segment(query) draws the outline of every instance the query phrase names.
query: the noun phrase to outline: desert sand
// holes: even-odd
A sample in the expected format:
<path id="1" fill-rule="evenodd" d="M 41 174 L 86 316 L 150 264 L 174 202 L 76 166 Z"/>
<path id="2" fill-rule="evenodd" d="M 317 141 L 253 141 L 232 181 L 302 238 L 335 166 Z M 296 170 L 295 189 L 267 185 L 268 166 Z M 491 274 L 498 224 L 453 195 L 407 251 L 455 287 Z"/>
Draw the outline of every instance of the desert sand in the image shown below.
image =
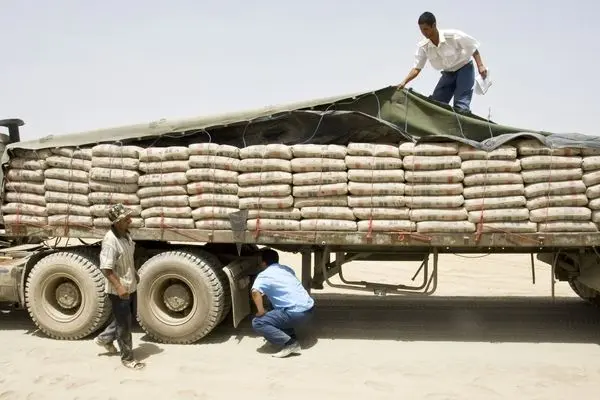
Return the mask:
<path id="1" fill-rule="evenodd" d="M 532 282 L 529 255 L 494 255 L 478 258 L 441 255 L 438 292 L 429 298 L 388 296 L 384 297 L 329 288 L 313 292 L 318 309 L 313 326 L 302 338 L 303 354 L 284 359 L 271 358 L 262 339 L 253 333 L 248 320 L 235 330 L 228 321 L 199 343 L 186 346 L 152 343 L 138 327 L 133 337 L 137 355 L 148 364 L 143 371 L 130 371 L 121 366 L 117 357 L 99 355 L 102 350 L 89 339 L 71 342 L 51 340 L 36 332 L 26 313 L 18 312 L 0 316 L 0 399 L 266 399 L 389 399 L 541 399 L 548 400 L 595 396 L 600 388 L 600 312 L 582 302 L 565 283 L 557 283 L 555 301 L 550 296 L 550 275 L 548 266 L 537 262 L 535 286 Z M 416 263 L 383 263 L 355 262 L 345 269 L 347 277 L 392 282 L 407 281 L 415 270 Z M 299 271 L 300 256 L 285 254 L 282 261 Z"/>

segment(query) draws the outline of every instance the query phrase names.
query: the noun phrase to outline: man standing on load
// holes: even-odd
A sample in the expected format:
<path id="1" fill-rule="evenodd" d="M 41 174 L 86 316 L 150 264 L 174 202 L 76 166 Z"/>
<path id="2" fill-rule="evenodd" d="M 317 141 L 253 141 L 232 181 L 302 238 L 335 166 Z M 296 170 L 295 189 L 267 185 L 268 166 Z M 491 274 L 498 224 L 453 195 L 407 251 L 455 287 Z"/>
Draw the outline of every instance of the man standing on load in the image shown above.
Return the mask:
<path id="1" fill-rule="evenodd" d="M 131 210 L 127 209 L 120 203 L 111 207 L 108 212 L 108 217 L 112 224 L 111 228 L 103 238 L 100 256 L 100 267 L 106 279 L 105 290 L 112 306 L 113 320 L 109 326 L 99 335 L 94 340 L 97 345 L 104 347 L 108 352 L 117 353 L 112 341 L 116 339 L 120 349 L 121 360 L 124 366 L 134 369 L 142 369 L 145 365 L 134 360 L 132 338 L 133 319 L 137 313 L 137 290 L 138 277 L 134 262 L 134 255 L 135 245 L 129 233 L 129 227 L 131 223 Z"/>
<path id="2" fill-rule="evenodd" d="M 418 22 L 421 32 L 425 38 L 418 43 L 414 66 L 405 79 L 397 87 L 401 89 L 418 76 L 428 60 L 433 68 L 442 71 L 440 79 L 431 96 L 435 100 L 448 104 L 454 96 L 454 107 L 459 110 L 469 112 L 475 80 L 475 75 L 473 63 L 471 57 L 475 60 L 479 74 L 484 80 L 487 75 L 487 69 L 483 63 L 478 49 L 480 45 L 477 40 L 461 31 L 448 29 L 438 30 L 435 16 L 430 12 L 425 12 L 419 17 Z"/>

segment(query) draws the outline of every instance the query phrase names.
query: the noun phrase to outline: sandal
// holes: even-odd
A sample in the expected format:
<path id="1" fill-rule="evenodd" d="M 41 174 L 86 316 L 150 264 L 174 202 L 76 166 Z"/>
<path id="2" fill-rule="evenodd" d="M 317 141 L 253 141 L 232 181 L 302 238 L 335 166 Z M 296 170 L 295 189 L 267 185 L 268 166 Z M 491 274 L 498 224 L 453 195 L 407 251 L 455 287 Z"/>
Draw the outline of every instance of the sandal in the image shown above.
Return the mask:
<path id="1" fill-rule="evenodd" d="M 134 360 L 130 361 L 123 361 L 123 365 L 128 368 L 138 370 L 140 370 L 145 367 L 145 364 Z"/>
<path id="2" fill-rule="evenodd" d="M 102 347 L 110 354 L 117 354 L 118 352 L 117 348 L 116 348 L 112 342 L 108 343 L 102 342 L 97 336 L 94 340 L 95 344 Z"/>

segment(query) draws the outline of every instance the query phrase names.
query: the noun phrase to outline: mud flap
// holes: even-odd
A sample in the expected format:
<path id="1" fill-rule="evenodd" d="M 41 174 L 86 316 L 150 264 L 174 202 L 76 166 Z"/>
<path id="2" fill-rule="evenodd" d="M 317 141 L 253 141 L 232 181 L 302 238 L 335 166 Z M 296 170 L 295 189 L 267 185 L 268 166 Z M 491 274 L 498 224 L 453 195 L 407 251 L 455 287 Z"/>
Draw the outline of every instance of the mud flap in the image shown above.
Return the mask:
<path id="1" fill-rule="evenodd" d="M 233 324 L 236 328 L 244 318 L 250 314 L 251 310 L 250 281 L 250 275 L 258 273 L 258 258 L 254 257 L 246 257 L 237 259 L 226 266 L 223 269 L 229 281 L 231 297 Z"/>

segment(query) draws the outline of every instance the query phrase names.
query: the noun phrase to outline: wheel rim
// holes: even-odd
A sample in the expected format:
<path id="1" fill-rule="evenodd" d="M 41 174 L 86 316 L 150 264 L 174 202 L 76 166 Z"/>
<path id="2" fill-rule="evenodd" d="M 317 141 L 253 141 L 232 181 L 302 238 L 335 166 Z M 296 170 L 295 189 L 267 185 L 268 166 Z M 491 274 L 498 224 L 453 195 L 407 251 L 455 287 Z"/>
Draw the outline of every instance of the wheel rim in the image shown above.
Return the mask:
<path id="1" fill-rule="evenodd" d="M 42 305 L 44 312 L 54 320 L 61 323 L 70 323 L 77 319 L 81 314 L 85 305 L 85 298 L 74 276 L 70 274 L 57 272 L 50 275 L 43 280 L 41 287 L 43 300 Z"/>
<path id="2" fill-rule="evenodd" d="M 154 280 L 149 289 L 149 294 L 150 302 L 149 309 L 153 316 L 161 322 L 167 325 L 172 326 L 183 325 L 191 319 L 198 309 L 199 303 L 199 294 L 194 291 L 191 282 L 186 278 L 176 274 L 165 274 Z"/>

